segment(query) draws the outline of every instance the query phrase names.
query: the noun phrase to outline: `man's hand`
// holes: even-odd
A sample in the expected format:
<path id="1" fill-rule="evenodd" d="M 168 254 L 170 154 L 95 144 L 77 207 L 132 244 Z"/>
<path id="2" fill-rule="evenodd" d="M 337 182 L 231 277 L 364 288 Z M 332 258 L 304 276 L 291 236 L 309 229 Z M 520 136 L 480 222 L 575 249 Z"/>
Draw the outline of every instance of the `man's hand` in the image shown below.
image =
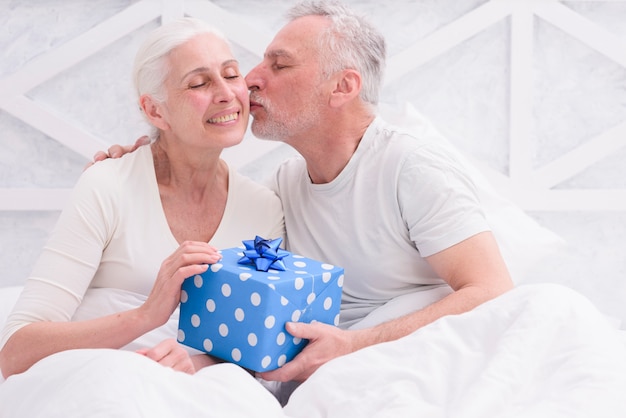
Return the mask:
<path id="1" fill-rule="evenodd" d="M 87 164 L 84 169 L 88 168 L 97 162 L 102 161 L 109 158 L 118 158 L 126 154 L 134 151 L 141 146 L 151 143 L 148 136 L 142 136 L 132 145 L 128 145 L 124 146 L 120 145 L 113 145 L 109 148 L 107 152 L 101 151 L 96 152 L 94 156 L 92 161 Z"/>
<path id="2" fill-rule="evenodd" d="M 321 366 L 332 359 L 352 352 L 361 347 L 356 342 L 358 331 L 347 331 L 322 323 L 313 323 L 309 324 L 288 322 L 285 327 L 292 336 L 309 340 L 304 349 L 291 361 L 276 370 L 257 374 L 261 378 L 270 381 L 278 381 L 285 382 L 293 380 L 298 381 L 304 381 Z"/>

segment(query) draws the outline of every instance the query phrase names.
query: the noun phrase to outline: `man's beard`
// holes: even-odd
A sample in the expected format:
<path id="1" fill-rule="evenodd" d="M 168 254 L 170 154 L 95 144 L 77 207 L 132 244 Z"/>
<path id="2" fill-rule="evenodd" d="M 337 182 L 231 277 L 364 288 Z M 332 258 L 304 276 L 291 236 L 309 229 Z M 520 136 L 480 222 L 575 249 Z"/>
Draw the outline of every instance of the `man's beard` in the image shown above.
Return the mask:
<path id="1" fill-rule="evenodd" d="M 299 111 L 295 111 L 291 109 L 288 111 L 277 109 L 265 99 L 254 97 L 250 99 L 262 105 L 265 112 L 262 120 L 253 119 L 251 126 L 252 133 L 258 138 L 271 140 L 275 140 L 289 143 L 291 139 L 297 137 L 303 132 L 308 132 L 319 123 L 320 109 L 316 102 L 309 102 L 304 108 Z"/>

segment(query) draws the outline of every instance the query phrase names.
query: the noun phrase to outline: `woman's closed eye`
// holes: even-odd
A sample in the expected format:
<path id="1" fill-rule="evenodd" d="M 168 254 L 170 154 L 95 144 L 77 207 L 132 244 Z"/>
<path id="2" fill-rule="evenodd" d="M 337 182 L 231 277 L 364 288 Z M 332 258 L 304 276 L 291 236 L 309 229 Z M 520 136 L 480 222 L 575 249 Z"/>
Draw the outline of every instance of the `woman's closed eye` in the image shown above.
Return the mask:
<path id="1" fill-rule="evenodd" d="M 207 80 L 207 81 L 198 82 L 192 83 L 190 83 L 189 88 L 192 89 L 197 89 L 206 86 L 211 82 Z M 233 75 L 223 76 L 224 79 L 229 80 L 235 80 L 241 77 L 241 75 L 239 74 L 235 74 Z"/>

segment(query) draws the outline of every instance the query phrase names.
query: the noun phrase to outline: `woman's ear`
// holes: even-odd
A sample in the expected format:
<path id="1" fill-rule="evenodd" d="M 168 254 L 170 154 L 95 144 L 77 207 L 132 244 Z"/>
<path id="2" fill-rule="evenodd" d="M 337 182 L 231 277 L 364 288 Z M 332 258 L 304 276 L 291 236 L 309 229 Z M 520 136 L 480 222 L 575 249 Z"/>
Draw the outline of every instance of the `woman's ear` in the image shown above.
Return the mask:
<path id="1" fill-rule="evenodd" d="M 338 74 L 337 77 L 335 87 L 330 96 L 330 104 L 334 107 L 338 107 L 350 101 L 359 96 L 361 90 L 362 82 L 360 74 L 357 70 L 347 69 Z"/>
<path id="2" fill-rule="evenodd" d="M 155 100 L 148 94 L 145 94 L 140 97 L 139 101 L 140 107 L 146 117 L 152 125 L 161 130 L 165 130 L 169 129 L 169 125 L 164 116 L 164 108 L 162 103 Z"/>

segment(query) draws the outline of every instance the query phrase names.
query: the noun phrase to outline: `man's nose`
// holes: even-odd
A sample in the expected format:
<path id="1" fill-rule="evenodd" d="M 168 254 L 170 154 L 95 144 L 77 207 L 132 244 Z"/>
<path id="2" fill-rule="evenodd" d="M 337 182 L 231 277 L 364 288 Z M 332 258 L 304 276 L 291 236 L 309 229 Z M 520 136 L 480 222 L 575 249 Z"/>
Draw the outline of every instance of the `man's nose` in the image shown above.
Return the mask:
<path id="1" fill-rule="evenodd" d="M 259 76 L 260 70 L 259 72 L 259 67 L 258 65 L 252 69 L 246 76 L 245 79 L 247 86 L 249 90 L 259 90 L 261 87 L 261 80 Z"/>

